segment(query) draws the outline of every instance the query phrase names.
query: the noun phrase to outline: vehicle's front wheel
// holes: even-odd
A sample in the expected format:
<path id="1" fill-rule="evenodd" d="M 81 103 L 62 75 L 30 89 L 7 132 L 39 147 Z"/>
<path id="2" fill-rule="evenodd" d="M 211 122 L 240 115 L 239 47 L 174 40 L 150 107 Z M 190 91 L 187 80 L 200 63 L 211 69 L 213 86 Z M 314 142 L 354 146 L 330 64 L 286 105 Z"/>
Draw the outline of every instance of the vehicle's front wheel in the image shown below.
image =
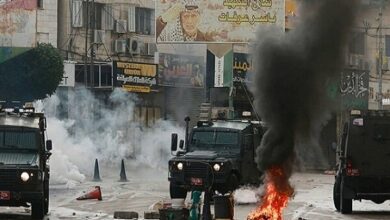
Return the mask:
<path id="1" fill-rule="evenodd" d="M 175 199 L 177 198 L 181 199 L 185 199 L 187 195 L 187 190 L 172 183 L 170 183 L 170 195 L 171 199 Z"/>
<path id="2" fill-rule="evenodd" d="M 333 191 L 333 199 L 334 205 L 337 211 L 340 211 L 340 178 L 341 177 L 337 176 L 334 184 Z"/>
<path id="3" fill-rule="evenodd" d="M 348 199 L 344 198 L 343 192 L 345 188 L 343 181 L 341 181 L 340 192 L 340 210 L 342 214 L 348 214 L 352 213 L 352 199 Z"/>
<path id="4" fill-rule="evenodd" d="M 31 206 L 31 215 L 32 219 L 43 219 L 44 215 L 44 198 L 42 198 L 38 200 L 32 202 Z"/>

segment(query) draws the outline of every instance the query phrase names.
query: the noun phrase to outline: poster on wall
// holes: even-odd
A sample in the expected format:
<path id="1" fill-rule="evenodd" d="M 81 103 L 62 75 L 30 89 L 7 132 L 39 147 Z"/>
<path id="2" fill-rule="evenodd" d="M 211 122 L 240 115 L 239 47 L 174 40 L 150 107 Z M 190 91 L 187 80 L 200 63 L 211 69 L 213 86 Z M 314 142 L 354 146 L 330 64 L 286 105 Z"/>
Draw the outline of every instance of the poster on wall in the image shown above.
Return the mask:
<path id="1" fill-rule="evenodd" d="M 114 75 L 116 75 L 116 86 L 121 87 L 127 91 L 131 92 L 148 93 L 155 89 L 157 85 L 157 64 L 142 63 L 130 62 L 125 62 L 115 61 L 113 66 L 114 70 Z"/>
<path id="2" fill-rule="evenodd" d="M 156 0 L 156 22 L 155 26 L 156 30 L 156 41 L 159 43 L 178 43 L 194 41 L 207 43 L 212 42 L 229 43 L 248 42 L 255 38 L 255 33 L 258 28 L 274 27 L 284 33 L 285 23 L 285 4 L 284 0 L 241 0 L 237 1 L 233 0 Z"/>
<path id="3" fill-rule="evenodd" d="M 205 66 L 204 57 L 202 56 L 181 55 L 175 54 L 159 53 L 159 64 L 158 68 L 159 76 L 159 85 L 166 86 L 179 87 L 204 88 L 205 79 L 204 75 L 205 71 Z"/>
<path id="4" fill-rule="evenodd" d="M 353 109 L 351 108 L 360 109 L 368 109 L 369 81 L 369 72 L 364 70 L 348 69 L 341 72 L 340 90 L 342 101 L 343 107 L 346 109 Z"/>

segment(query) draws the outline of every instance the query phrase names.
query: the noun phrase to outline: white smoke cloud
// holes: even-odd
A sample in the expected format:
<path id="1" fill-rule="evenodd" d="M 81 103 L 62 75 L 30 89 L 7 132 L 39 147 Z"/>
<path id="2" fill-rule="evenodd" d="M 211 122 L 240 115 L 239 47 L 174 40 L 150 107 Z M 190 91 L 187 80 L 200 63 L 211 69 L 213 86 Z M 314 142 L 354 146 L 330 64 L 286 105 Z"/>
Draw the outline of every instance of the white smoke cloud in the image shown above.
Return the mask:
<path id="1" fill-rule="evenodd" d="M 184 137 L 185 129 L 168 121 L 159 120 L 151 127 L 144 126 L 138 119 L 133 117 L 137 98 L 134 94 L 127 93 L 119 89 L 114 90 L 105 104 L 86 89 L 78 89 L 73 92 L 69 99 L 69 119 L 60 119 L 58 110 L 62 100 L 56 95 L 35 103 L 36 110 L 45 112 L 47 120 L 47 137 L 53 141 L 53 148 L 50 160 L 52 184 L 65 184 L 69 187 L 86 180 L 93 175 L 93 169 L 95 158 L 99 160 L 100 167 L 118 167 L 122 159 L 131 162 L 132 166 L 149 167 L 166 170 L 168 165 L 168 161 L 171 156 L 170 147 L 171 133 L 179 133 L 179 137 Z"/>

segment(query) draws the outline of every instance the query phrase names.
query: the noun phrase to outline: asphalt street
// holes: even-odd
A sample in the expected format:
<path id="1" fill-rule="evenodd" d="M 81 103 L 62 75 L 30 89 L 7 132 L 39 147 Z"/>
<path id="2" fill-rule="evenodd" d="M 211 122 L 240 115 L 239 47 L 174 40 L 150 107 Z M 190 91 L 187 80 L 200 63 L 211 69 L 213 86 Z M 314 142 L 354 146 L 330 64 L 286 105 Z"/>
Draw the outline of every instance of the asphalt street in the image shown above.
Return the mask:
<path id="1" fill-rule="evenodd" d="M 143 219 L 144 211 L 158 210 L 162 203 L 170 203 L 167 176 L 167 170 L 145 169 L 134 167 L 127 170 L 128 182 L 119 182 L 119 172 L 113 170 L 102 172 L 102 182 L 97 182 L 87 181 L 71 187 L 64 185 L 50 185 L 50 209 L 49 214 L 45 219 L 55 220 L 56 219 L 114 219 L 112 214 L 116 211 L 133 211 L 139 213 L 139 219 Z M 350 219 L 379 220 L 390 219 L 390 202 L 386 202 L 378 205 L 370 201 L 353 201 L 353 213 L 349 215 L 343 215 L 337 212 L 333 205 L 332 192 L 334 176 L 321 173 L 295 173 L 291 179 L 292 184 L 295 188 L 295 196 L 289 202 L 283 213 L 283 219 L 290 220 L 329 220 Z M 241 220 L 245 220 L 249 212 L 256 208 L 256 202 L 254 201 L 256 189 L 243 188 L 235 193 L 235 197 L 236 203 L 234 209 L 235 212 L 234 219 Z M 30 219 L 30 208 L 12 208 L 0 207 L 0 219 Z M 100 185 L 103 199 L 101 201 L 95 200 L 76 200 L 76 198 L 92 190 L 96 185 Z M 213 213 L 213 206 L 211 210 Z"/>

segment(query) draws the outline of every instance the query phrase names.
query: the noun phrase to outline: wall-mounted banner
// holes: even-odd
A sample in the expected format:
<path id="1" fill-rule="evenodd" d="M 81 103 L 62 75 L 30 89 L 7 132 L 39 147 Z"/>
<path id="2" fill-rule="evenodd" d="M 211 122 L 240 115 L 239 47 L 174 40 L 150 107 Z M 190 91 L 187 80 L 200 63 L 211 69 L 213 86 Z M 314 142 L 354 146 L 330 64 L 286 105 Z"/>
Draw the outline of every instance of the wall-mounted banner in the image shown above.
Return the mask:
<path id="1" fill-rule="evenodd" d="M 130 92 L 149 92 L 157 86 L 157 65 L 155 64 L 144 63 L 126 62 L 114 61 L 114 75 L 116 75 L 117 86 L 121 87 Z"/>
<path id="2" fill-rule="evenodd" d="M 220 56 L 218 56 L 209 49 L 207 51 L 207 68 L 208 78 L 208 87 L 231 87 L 232 85 L 233 75 L 232 71 L 233 51 L 231 50 L 227 51 L 224 55 Z"/>
<path id="3" fill-rule="evenodd" d="M 225 43 L 248 42 L 254 39 L 256 30 L 260 27 L 268 27 L 273 26 L 280 29 L 280 33 L 284 32 L 285 22 L 285 0 L 156 0 L 156 32 L 157 42 L 186 42 L 190 41 L 205 42 L 220 42 Z"/>
<path id="4" fill-rule="evenodd" d="M 204 88 L 204 79 L 205 67 L 204 56 L 196 56 L 173 54 L 159 53 L 159 65 L 158 69 L 159 73 L 159 85 L 166 86 L 179 87 Z"/>
<path id="5" fill-rule="evenodd" d="M 360 109 L 368 109 L 368 100 L 369 90 L 368 92 L 369 84 L 369 71 L 359 70 L 345 69 L 341 74 L 340 90 L 342 99 L 343 107 L 349 109 L 353 108 Z"/>

